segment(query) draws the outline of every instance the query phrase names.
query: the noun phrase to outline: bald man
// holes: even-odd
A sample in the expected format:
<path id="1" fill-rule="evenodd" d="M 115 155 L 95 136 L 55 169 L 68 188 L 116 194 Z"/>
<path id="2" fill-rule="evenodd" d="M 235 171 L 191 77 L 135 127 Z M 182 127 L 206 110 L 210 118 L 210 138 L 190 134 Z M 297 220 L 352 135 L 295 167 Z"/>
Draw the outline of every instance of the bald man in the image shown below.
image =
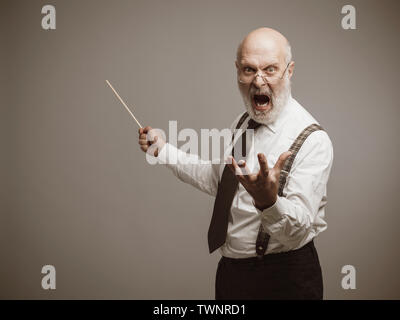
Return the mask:
<path id="1" fill-rule="evenodd" d="M 245 147 L 239 148 L 234 144 L 230 162 L 214 165 L 208 161 L 196 164 L 186 161 L 191 156 L 167 143 L 157 134 L 148 135 L 150 127 L 139 130 L 139 143 L 143 151 L 147 152 L 152 144 L 157 143 L 155 154 L 181 180 L 211 195 L 216 197 L 208 234 L 210 253 L 218 249 L 222 256 L 218 264 L 215 286 L 215 299 L 323 299 L 322 272 L 313 239 L 328 227 L 325 221 L 325 206 L 327 202 L 326 188 L 333 160 L 333 150 L 330 138 L 314 117 L 291 96 L 290 82 L 294 69 L 289 42 L 281 33 L 269 28 L 260 28 L 247 35 L 239 45 L 236 58 L 237 80 L 246 111 L 237 117 L 230 128 L 248 130 L 239 137 Z M 253 144 L 248 149 L 246 133 L 252 129 Z M 170 161 L 172 153 L 176 156 L 177 161 Z M 237 149 L 243 152 L 237 156 Z"/>

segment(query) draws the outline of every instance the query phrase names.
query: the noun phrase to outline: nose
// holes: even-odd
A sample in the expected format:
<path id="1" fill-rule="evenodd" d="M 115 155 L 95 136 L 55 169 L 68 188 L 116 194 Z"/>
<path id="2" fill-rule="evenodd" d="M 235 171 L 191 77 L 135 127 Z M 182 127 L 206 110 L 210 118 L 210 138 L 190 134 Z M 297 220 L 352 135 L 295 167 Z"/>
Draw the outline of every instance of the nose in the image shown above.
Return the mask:
<path id="1" fill-rule="evenodd" d="M 253 84 L 256 88 L 260 88 L 266 85 L 266 84 L 262 76 L 257 73 L 255 76 L 255 78 L 253 80 Z"/>

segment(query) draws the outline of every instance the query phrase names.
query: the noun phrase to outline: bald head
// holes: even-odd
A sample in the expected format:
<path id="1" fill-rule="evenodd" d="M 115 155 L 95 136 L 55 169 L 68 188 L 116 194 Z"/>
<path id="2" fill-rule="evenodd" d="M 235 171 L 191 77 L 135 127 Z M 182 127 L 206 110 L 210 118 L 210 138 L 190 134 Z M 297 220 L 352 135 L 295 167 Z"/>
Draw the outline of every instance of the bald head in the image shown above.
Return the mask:
<path id="1" fill-rule="evenodd" d="M 290 62 L 292 58 L 290 45 L 287 39 L 279 32 L 273 29 L 264 27 L 252 31 L 243 39 L 239 46 L 237 50 L 237 62 L 240 62 L 243 56 L 248 56 L 249 54 L 268 55 L 283 59 L 286 64 Z"/>

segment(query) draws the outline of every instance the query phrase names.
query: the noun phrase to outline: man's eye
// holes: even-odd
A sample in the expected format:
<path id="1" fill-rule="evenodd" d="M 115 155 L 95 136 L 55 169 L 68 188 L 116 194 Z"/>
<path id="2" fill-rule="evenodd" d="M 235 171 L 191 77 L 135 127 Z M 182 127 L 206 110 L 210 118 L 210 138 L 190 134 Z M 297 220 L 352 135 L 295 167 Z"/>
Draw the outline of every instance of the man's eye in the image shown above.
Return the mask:
<path id="1" fill-rule="evenodd" d="M 255 70 L 249 67 L 245 67 L 244 70 L 244 72 L 249 73 L 255 72 L 253 71 Z"/>
<path id="2" fill-rule="evenodd" d="M 276 70 L 275 67 L 270 66 L 270 67 L 267 68 L 266 71 L 271 74 L 272 72 L 273 74 Z"/>

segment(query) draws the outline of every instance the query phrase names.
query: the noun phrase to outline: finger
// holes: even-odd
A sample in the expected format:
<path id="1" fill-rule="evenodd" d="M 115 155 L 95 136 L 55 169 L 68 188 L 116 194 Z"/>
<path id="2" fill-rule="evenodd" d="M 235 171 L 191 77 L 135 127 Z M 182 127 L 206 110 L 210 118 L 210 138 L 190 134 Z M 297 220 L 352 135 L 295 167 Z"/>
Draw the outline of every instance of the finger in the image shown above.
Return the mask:
<path id="1" fill-rule="evenodd" d="M 157 129 L 150 129 L 152 130 L 148 131 L 147 135 L 149 140 L 152 144 L 156 142 L 154 141 L 157 141 L 156 137 L 158 136 L 159 132 Z"/>
<path id="2" fill-rule="evenodd" d="M 146 136 L 146 139 L 151 143 L 155 142 L 154 141 L 155 133 L 152 129 L 152 131 L 149 131 Z"/>
<path id="3" fill-rule="evenodd" d="M 251 173 L 247 165 L 245 160 L 241 160 L 239 161 L 238 162 L 238 166 L 240 167 L 242 174 L 246 180 L 247 178 L 248 180 L 250 173 L 251 175 Z"/>
<path id="4" fill-rule="evenodd" d="M 146 139 L 147 135 L 145 133 L 141 133 L 143 134 L 140 134 L 139 139 Z"/>
<path id="5" fill-rule="evenodd" d="M 260 166 L 260 173 L 264 176 L 268 176 L 269 170 L 267 160 L 264 154 L 263 153 L 259 153 L 258 155 L 258 159 Z"/>
<path id="6" fill-rule="evenodd" d="M 232 171 L 236 176 L 239 179 L 242 174 L 241 168 L 238 165 L 236 161 L 233 157 L 229 157 L 231 158 L 228 158 L 228 163 L 227 165 Z M 229 163 L 230 162 L 232 163 Z"/>
<path id="7" fill-rule="evenodd" d="M 142 145 L 148 145 L 148 141 L 145 139 L 139 139 L 139 144 Z"/>
<path id="8" fill-rule="evenodd" d="M 141 135 L 143 132 L 143 128 L 139 128 L 138 133 L 139 131 L 139 135 Z"/>
<path id="9" fill-rule="evenodd" d="M 292 152 L 291 151 L 287 151 L 283 153 L 282 153 L 276 163 L 274 167 L 274 169 L 277 169 L 279 173 L 282 170 L 286 161 L 292 154 Z"/>
<path id="10" fill-rule="evenodd" d="M 145 126 L 147 127 L 143 128 L 143 133 L 147 133 L 151 131 L 153 129 L 149 126 Z"/>
<path id="11" fill-rule="evenodd" d="M 226 164 L 232 171 L 232 172 L 236 174 L 236 167 L 238 167 L 237 163 L 236 162 L 233 157 L 229 156 L 227 159 L 227 164 Z"/>

